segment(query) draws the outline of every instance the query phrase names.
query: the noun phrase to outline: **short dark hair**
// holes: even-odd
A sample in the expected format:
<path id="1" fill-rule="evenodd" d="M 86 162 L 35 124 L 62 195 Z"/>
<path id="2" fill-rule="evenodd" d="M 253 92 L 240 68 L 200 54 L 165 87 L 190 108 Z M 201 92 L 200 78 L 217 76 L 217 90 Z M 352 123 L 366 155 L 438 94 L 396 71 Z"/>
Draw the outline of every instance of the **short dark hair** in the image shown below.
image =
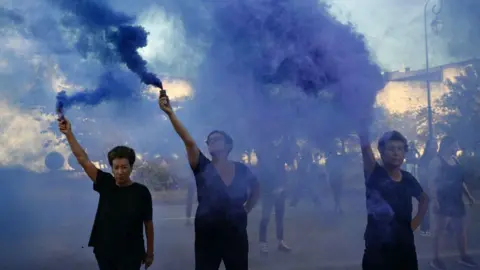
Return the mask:
<path id="1" fill-rule="evenodd" d="M 207 142 L 212 135 L 217 133 L 222 135 L 224 137 L 225 143 L 231 145 L 229 152 L 233 149 L 233 141 L 232 137 L 225 132 L 220 130 L 215 130 L 211 132 L 210 132 L 207 137 Z"/>
<path id="2" fill-rule="evenodd" d="M 121 159 L 126 158 L 129 162 L 130 166 L 133 166 L 135 162 L 136 156 L 135 152 L 132 148 L 125 146 L 117 146 L 108 152 L 108 159 L 110 166 L 113 166 L 113 160 L 117 159 Z"/>
<path id="3" fill-rule="evenodd" d="M 448 136 L 444 136 L 441 140 L 439 148 L 439 153 L 443 153 L 446 149 L 458 141 L 453 137 L 451 136 L 446 135 Z"/>
<path id="4" fill-rule="evenodd" d="M 405 146 L 404 150 L 406 151 L 404 152 L 408 152 L 409 148 L 407 139 L 398 131 L 394 130 L 393 131 L 389 131 L 384 133 L 380 138 L 378 142 L 378 146 L 377 146 L 380 153 L 382 153 L 385 149 L 387 142 L 392 141 L 399 141 L 403 142 Z"/>

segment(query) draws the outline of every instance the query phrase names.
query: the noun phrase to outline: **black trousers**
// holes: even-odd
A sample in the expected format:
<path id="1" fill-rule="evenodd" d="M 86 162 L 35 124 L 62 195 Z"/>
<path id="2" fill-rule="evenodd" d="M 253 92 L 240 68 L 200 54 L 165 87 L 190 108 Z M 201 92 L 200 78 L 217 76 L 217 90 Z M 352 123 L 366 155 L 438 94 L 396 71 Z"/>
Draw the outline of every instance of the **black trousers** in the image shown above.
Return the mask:
<path id="1" fill-rule="evenodd" d="M 418 270 L 418 264 L 416 250 L 414 244 L 398 244 L 396 245 L 389 245 L 367 246 L 365 250 L 362 262 L 362 269 L 365 270 Z"/>
<path id="2" fill-rule="evenodd" d="M 276 232 L 277 240 L 283 240 L 284 234 L 284 217 L 285 211 L 286 195 L 284 191 L 280 194 L 276 195 L 271 193 L 267 193 L 262 195 L 262 215 L 260 224 L 259 237 L 260 242 L 267 242 L 267 229 L 269 222 L 272 210 L 274 209 L 275 214 L 276 228 Z"/>
<path id="3" fill-rule="evenodd" d="M 241 229 L 226 225 L 214 226 L 207 228 L 199 228 L 196 223 L 195 234 L 195 270 L 218 270 L 222 261 L 223 261 L 226 270 L 248 270 L 248 257 L 249 249 L 248 236 L 246 228 Z"/>
<path id="4" fill-rule="evenodd" d="M 139 256 L 117 256 L 110 254 L 103 254 L 95 251 L 95 255 L 99 269 L 102 270 L 139 270 L 141 267 L 143 258 Z"/>

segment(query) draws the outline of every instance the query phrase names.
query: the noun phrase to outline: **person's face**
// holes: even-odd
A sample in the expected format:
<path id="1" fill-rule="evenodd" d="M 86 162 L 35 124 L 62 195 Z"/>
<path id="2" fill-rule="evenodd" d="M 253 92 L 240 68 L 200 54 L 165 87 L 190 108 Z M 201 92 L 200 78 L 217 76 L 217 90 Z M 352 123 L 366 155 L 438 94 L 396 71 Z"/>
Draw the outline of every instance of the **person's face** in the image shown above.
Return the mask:
<path id="1" fill-rule="evenodd" d="M 226 152 L 227 148 L 226 141 L 225 143 L 225 138 L 222 134 L 218 133 L 213 133 L 208 137 L 207 142 L 208 149 L 210 153 L 217 153 Z"/>
<path id="2" fill-rule="evenodd" d="M 112 161 L 112 170 L 115 180 L 116 178 L 117 183 L 124 183 L 129 181 L 131 172 L 132 172 L 132 169 L 127 158 L 117 158 Z"/>
<path id="3" fill-rule="evenodd" d="M 384 164 L 387 165 L 394 167 L 399 167 L 403 164 L 405 157 L 405 145 L 403 142 L 399 141 L 391 140 L 392 141 L 387 141 L 384 150 L 381 154 L 382 159 Z"/>

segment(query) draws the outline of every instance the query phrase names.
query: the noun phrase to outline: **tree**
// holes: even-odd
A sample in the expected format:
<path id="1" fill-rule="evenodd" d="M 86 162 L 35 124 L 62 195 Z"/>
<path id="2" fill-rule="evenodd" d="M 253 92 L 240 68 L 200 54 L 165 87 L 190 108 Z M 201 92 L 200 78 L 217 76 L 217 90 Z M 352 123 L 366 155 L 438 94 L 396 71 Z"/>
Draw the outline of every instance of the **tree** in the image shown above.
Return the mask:
<path id="1" fill-rule="evenodd" d="M 480 142 L 477 131 L 480 126 L 480 76 L 479 78 L 480 65 L 476 64 L 466 68 L 464 73 L 453 80 L 448 80 L 446 84 L 450 91 L 441 98 L 440 106 L 443 120 L 435 125 L 438 132 L 455 137 L 459 140 L 461 147 L 469 153 L 476 152 Z"/>

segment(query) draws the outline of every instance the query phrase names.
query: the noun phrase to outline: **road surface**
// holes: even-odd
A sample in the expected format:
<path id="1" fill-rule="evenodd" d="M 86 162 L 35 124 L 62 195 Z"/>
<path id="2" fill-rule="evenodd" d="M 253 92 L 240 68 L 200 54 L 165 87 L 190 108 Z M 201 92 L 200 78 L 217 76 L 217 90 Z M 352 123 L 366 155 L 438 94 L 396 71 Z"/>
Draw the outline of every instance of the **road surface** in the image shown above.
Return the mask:
<path id="1" fill-rule="evenodd" d="M 21 193 L 17 188 L 4 186 L 2 201 L 4 208 L 0 210 L 1 223 L 0 242 L 0 270 L 24 270 L 28 269 L 43 270 L 72 270 L 97 269 L 91 248 L 86 247 L 97 204 L 98 195 L 91 190 L 91 185 L 87 180 L 65 187 L 39 183 L 29 184 L 27 190 L 23 185 Z M 249 216 L 250 257 L 251 270 L 299 270 L 336 269 L 360 269 L 360 263 L 363 250 L 363 232 L 365 225 L 364 197 L 360 194 L 348 196 L 345 202 L 345 212 L 342 216 L 334 215 L 331 211 L 331 198 L 327 196 L 323 198 L 323 209 L 314 209 L 310 201 L 303 201 L 295 208 L 287 208 L 285 230 L 285 238 L 294 251 L 290 254 L 281 253 L 275 250 L 273 217 L 270 225 L 269 234 L 272 250 L 268 257 L 260 256 L 258 245 L 259 205 Z M 185 270 L 194 269 L 193 254 L 193 227 L 185 225 L 184 206 L 167 206 L 158 204 L 154 206 L 155 240 L 155 263 L 150 269 L 169 270 Z M 476 205 L 469 210 L 470 244 L 472 255 L 480 261 L 480 205 Z M 416 236 L 421 269 L 429 269 L 427 263 L 430 258 L 431 238 Z M 464 269 L 455 263 L 457 256 L 454 245 L 450 242 L 444 253 L 450 269 Z"/>

